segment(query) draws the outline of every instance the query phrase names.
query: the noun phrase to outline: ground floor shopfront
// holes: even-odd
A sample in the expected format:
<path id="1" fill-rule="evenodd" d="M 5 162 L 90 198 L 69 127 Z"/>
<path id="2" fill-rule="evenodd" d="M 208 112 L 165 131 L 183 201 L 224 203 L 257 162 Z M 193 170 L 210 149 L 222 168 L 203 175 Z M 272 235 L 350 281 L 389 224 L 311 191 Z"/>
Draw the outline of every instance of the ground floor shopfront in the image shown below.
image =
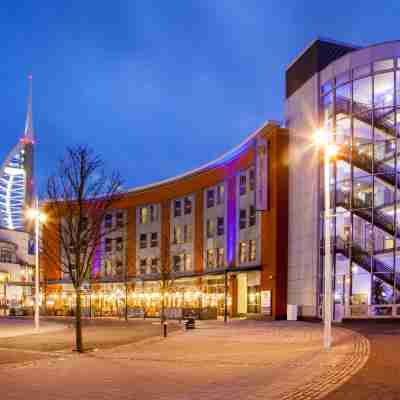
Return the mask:
<path id="1" fill-rule="evenodd" d="M 261 291 L 261 271 L 253 271 L 234 273 L 225 271 L 220 273 L 205 274 L 200 276 L 181 277 L 170 283 L 168 288 L 165 292 L 164 304 L 168 318 L 177 319 L 190 315 L 203 319 L 213 319 L 225 316 L 237 317 L 251 314 L 266 315 L 271 315 L 271 294 L 266 291 Z M 82 292 L 83 315 L 94 317 L 117 316 L 122 317 L 126 314 L 130 317 L 159 317 L 162 306 L 162 298 L 160 281 L 154 280 L 135 280 L 108 282 L 89 282 L 84 285 Z M 76 295 L 71 283 L 50 283 L 41 289 L 44 301 L 45 313 L 55 315 L 72 315 L 75 307 Z M 262 299 L 265 300 L 262 308 Z"/>

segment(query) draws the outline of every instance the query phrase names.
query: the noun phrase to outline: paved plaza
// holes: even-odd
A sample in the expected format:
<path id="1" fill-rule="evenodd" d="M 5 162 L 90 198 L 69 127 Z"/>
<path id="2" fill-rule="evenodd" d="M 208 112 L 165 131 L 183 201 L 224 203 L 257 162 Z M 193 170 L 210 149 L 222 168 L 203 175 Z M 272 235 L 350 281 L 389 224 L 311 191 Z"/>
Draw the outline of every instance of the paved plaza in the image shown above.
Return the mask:
<path id="1" fill-rule="evenodd" d="M 368 339 L 371 349 L 369 358 L 364 367 L 344 384 L 339 387 L 325 398 L 328 400 L 341 400 L 345 399 L 358 400 L 400 400 L 400 348 L 399 344 L 400 338 L 400 321 L 366 321 L 354 322 L 344 325 L 358 332 Z"/>
<path id="2" fill-rule="evenodd" d="M 40 359 L 0 366 L 1 372 L 0 382 L 4 399 L 25 399 L 27 395 L 35 399 L 144 399 L 148 400 L 187 399 L 311 399 L 318 398 L 334 389 L 365 364 L 369 351 L 368 342 L 359 334 L 343 328 L 334 328 L 335 339 L 333 351 L 325 352 L 322 348 L 322 324 L 291 322 L 232 321 L 226 326 L 220 321 L 198 323 L 194 331 L 176 331 L 166 339 L 154 336 L 132 343 L 78 355 L 66 350 L 48 354 Z"/>

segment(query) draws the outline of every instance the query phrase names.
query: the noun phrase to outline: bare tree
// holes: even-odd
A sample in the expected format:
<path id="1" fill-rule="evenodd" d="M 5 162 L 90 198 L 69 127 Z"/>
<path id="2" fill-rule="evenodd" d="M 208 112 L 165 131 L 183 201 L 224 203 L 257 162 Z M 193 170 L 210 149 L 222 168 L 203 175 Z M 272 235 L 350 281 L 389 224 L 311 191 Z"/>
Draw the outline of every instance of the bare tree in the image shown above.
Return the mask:
<path id="1" fill-rule="evenodd" d="M 121 191 L 121 180 L 119 174 L 115 172 L 108 175 L 105 171 L 105 165 L 101 158 L 85 145 L 67 149 L 66 155 L 59 163 L 57 171 L 48 179 L 47 188 L 47 198 L 44 207 L 49 216 L 49 223 L 43 227 L 43 236 L 42 253 L 45 258 L 54 265 L 58 265 L 63 275 L 70 279 L 76 294 L 75 324 L 76 330 L 76 349 L 79 353 L 84 351 L 82 336 L 81 307 L 81 296 L 83 284 L 90 280 L 93 264 L 102 260 L 95 260 L 96 251 L 102 245 L 103 239 L 115 229 L 104 220 L 111 210 L 116 208 L 123 195 Z"/>

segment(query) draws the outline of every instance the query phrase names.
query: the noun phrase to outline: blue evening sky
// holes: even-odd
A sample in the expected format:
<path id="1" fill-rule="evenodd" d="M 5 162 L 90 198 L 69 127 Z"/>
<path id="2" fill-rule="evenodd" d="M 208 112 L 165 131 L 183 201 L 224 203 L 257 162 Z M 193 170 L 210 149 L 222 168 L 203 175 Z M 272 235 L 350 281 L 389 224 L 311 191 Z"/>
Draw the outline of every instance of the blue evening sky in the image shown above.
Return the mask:
<path id="1" fill-rule="evenodd" d="M 43 187 L 45 179 L 69 144 L 88 143 L 105 159 L 109 167 L 119 169 L 124 177 L 126 189 L 176 175 L 210 161 L 237 144 L 268 119 L 283 120 L 285 68 L 306 45 L 318 36 L 363 45 L 400 38 L 398 27 L 400 11 L 400 2 L 339 1 L 205 0 L 136 1 L 76 0 L 32 0 L 28 1 L 2 0 L 0 7 L 0 46 L 2 56 L 0 66 L 0 115 L 1 131 L 0 158 L 4 157 L 23 131 L 26 107 L 27 85 L 26 77 L 32 70 L 34 90 L 34 127 L 37 135 L 36 170 L 38 183 Z"/>

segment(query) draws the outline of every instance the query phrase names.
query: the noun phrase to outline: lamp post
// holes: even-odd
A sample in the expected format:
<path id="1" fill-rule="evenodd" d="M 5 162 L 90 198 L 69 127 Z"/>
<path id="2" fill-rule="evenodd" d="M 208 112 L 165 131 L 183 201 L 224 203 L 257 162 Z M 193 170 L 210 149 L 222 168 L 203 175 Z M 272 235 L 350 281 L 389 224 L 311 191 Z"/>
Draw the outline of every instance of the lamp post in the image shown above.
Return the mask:
<path id="1" fill-rule="evenodd" d="M 40 296 L 39 273 L 39 226 L 41 222 L 45 222 L 46 218 L 44 213 L 40 212 L 38 204 L 38 200 L 36 200 L 35 206 L 36 207 L 28 210 L 28 218 L 34 220 L 35 224 L 35 293 L 34 310 L 34 314 L 35 330 L 38 331 L 39 329 L 39 310 Z"/>
<path id="2" fill-rule="evenodd" d="M 323 316 L 324 322 L 324 347 L 327 351 L 331 348 L 332 340 L 332 335 L 331 324 L 333 315 L 332 302 L 332 277 L 331 224 L 331 207 L 330 184 L 331 179 L 330 168 L 330 161 L 337 153 L 338 149 L 336 145 L 332 143 L 329 143 L 329 132 L 317 131 L 315 138 L 318 147 L 322 148 L 324 152 L 324 240 L 324 312 Z"/>

